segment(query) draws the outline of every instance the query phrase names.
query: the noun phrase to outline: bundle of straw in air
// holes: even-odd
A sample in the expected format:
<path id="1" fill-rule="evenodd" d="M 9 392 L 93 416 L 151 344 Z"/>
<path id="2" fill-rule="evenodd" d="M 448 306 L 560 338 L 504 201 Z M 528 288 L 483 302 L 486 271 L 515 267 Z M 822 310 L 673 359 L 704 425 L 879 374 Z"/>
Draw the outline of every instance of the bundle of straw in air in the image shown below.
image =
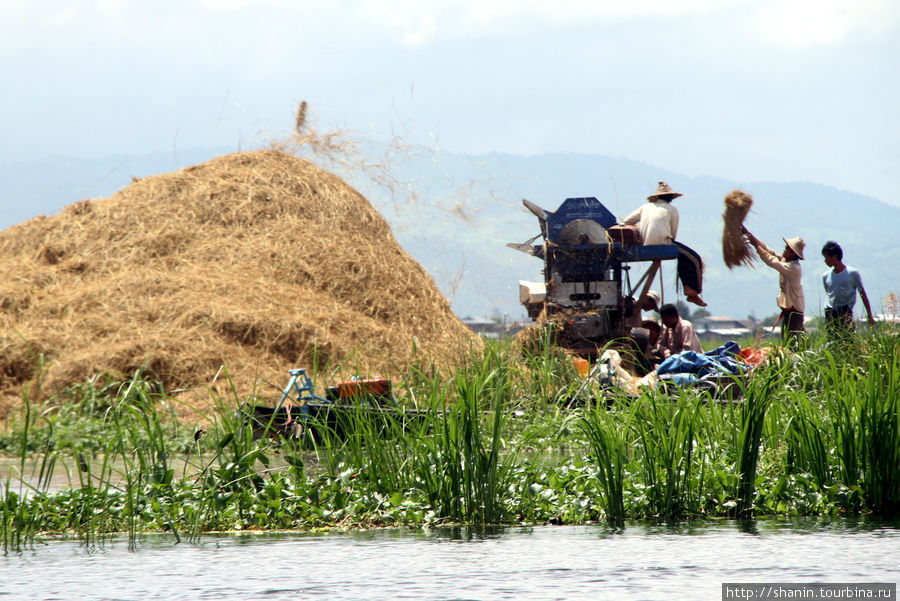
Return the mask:
<path id="1" fill-rule="evenodd" d="M 754 258 L 753 248 L 742 235 L 742 224 L 752 205 L 752 197 L 739 190 L 732 190 L 725 198 L 725 210 L 723 214 L 724 224 L 722 246 L 724 262 L 729 269 L 743 265 L 752 265 Z"/>

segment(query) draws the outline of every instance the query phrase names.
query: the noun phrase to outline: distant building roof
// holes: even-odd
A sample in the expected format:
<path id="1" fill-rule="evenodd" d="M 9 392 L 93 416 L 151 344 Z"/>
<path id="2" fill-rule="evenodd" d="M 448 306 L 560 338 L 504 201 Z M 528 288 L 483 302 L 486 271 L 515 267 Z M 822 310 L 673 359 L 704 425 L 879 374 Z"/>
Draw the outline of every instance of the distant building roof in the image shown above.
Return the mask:
<path id="1" fill-rule="evenodd" d="M 725 316 L 710 316 L 696 321 L 698 328 L 703 329 L 717 330 L 726 329 L 753 329 L 756 325 L 750 320 L 743 320 Z"/>
<path id="2" fill-rule="evenodd" d="M 498 337 L 501 335 L 512 335 L 529 325 L 525 322 L 521 321 L 503 321 L 487 318 L 474 318 L 468 317 L 462 320 L 464 324 L 477 333 L 487 337 Z"/>

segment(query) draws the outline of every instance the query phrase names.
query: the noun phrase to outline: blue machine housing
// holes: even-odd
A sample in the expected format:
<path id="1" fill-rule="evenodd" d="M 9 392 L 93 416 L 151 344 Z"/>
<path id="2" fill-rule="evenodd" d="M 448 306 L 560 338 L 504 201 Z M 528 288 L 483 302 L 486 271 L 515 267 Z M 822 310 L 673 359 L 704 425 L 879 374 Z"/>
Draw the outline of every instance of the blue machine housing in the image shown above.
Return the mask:
<path id="1" fill-rule="evenodd" d="M 614 215 L 595 197 L 579 197 L 577 198 L 567 198 L 555 212 L 547 212 L 546 239 L 553 243 L 558 243 L 560 234 L 563 228 L 573 221 L 580 219 L 593 220 L 606 230 L 616 225 L 617 221 Z"/>

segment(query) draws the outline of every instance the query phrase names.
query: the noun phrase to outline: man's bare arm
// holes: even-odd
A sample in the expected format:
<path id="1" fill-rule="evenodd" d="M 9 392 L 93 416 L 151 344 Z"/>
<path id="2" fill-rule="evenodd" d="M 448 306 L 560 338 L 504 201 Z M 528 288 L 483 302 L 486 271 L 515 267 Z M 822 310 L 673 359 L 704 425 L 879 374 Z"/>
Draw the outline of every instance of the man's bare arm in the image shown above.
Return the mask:
<path id="1" fill-rule="evenodd" d="M 871 327 L 875 325 L 875 321 L 871 310 L 870 303 L 864 288 L 860 282 L 859 289 L 859 293 L 866 311 L 868 319 L 868 323 Z"/>

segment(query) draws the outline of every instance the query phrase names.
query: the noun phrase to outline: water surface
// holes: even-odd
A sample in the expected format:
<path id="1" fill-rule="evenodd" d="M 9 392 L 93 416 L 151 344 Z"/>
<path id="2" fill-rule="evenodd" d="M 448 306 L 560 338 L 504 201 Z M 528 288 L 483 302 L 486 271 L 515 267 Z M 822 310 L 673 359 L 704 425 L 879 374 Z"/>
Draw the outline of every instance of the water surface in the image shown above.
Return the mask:
<path id="1" fill-rule="evenodd" d="M 117 538 L 89 549 L 75 541 L 55 541 L 36 545 L 34 549 L 0 558 L 0 599 L 116 600 L 241 599 L 536 599 L 720 599 L 722 582 L 896 582 L 900 576 L 900 524 L 844 520 L 796 520 L 716 521 L 671 527 L 632 523 L 621 529 L 597 525 L 480 530 L 446 529 L 423 532 L 380 530 L 350 533 L 206 535 L 198 544 L 177 544 L 168 536 L 146 536 L 134 552 L 129 551 L 127 538 Z"/>

